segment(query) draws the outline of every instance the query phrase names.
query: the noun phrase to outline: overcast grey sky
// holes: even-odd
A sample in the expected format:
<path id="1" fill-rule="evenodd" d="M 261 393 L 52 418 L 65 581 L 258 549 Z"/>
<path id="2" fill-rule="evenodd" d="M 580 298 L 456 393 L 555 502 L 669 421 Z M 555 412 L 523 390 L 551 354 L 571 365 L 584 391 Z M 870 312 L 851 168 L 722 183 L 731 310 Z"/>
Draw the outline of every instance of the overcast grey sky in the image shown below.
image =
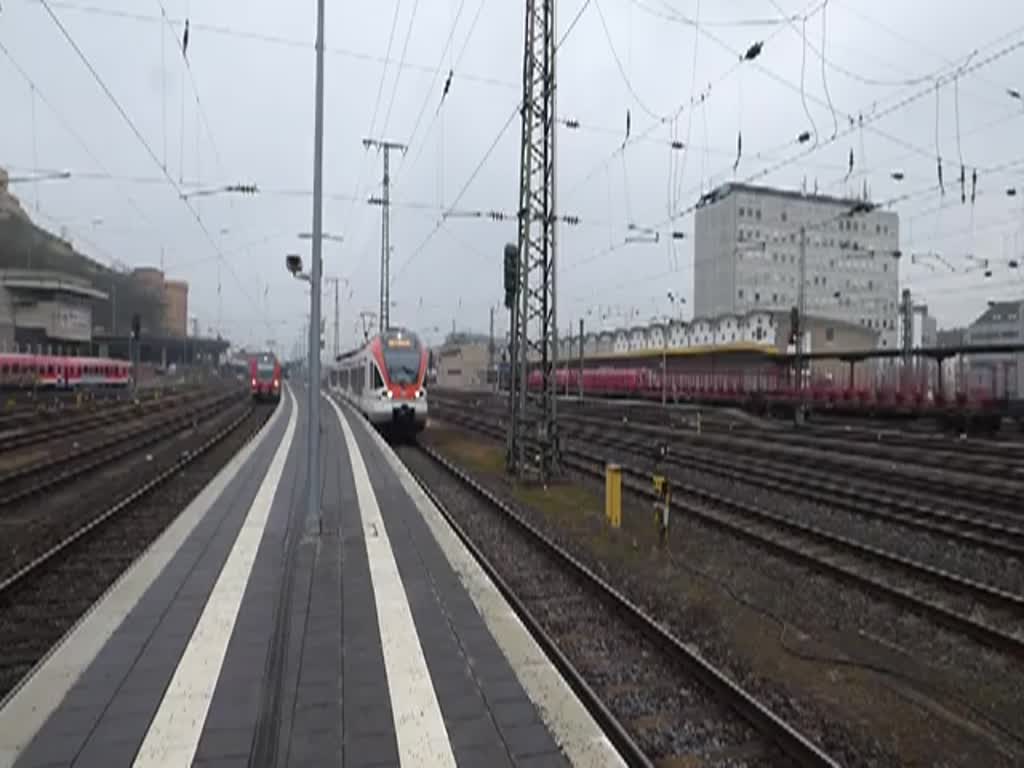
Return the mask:
<path id="1" fill-rule="evenodd" d="M 635 309 L 643 319 L 669 310 L 665 291 L 692 292 L 692 240 L 622 246 L 631 225 L 692 233 L 692 214 L 667 223 L 669 212 L 687 209 L 709 186 L 733 179 L 841 193 L 859 191 L 865 181 L 878 202 L 898 198 L 903 252 L 937 251 L 953 266 L 901 264 L 901 275 L 946 326 L 970 321 L 990 299 L 1024 294 L 1022 276 L 1004 266 L 1024 249 L 1024 191 L 1011 199 L 1005 189 L 1022 187 L 1024 104 L 1006 89 L 1024 90 L 1024 4 L 1014 0 L 831 0 L 826 4 L 779 0 L 560 0 L 557 12 L 560 36 L 586 5 L 558 55 L 558 115 L 580 126 L 558 128 L 558 208 L 582 223 L 560 228 L 560 326 L 588 316 L 588 327 L 610 326 Z M 5 0 L 0 11 L 0 162 L 16 175 L 38 168 L 72 170 L 71 180 L 19 185 L 14 189 L 42 225 L 66 231 L 79 248 L 101 260 L 155 266 L 190 282 L 190 312 L 237 342 L 259 345 L 271 335 L 289 351 L 300 331 L 308 296 L 283 268 L 284 252 L 310 250 L 296 235 L 311 228 L 315 2 L 252 0 L 48 0 L 48 5 L 142 135 L 138 139 L 39 0 Z M 361 202 L 380 189 L 381 157 L 360 144 L 369 135 L 410 143 L 405 158 L 393 157 L 393 320 L 416 327 L 432 339 L 453 326 L 486 331 L 489 306 L 501 304 L 501 245 L 515 238 L 514 223 L 451 217 L 439 227 L 440 212 L 457 199 L 459 209 L 512 212 L 517 204 L 520 120 L 509 119 L 521 95 L 523 3 L 506 0 L 380 0 L 370 3 L 327 1 L 325 229 L 346 239 L 325 245 L 325 273 L 349 278 L 351 291 L 343 290 L 342 339 L 353 342 L 357 312 L 377 307 L 381 210 Z M 256 182 L 261 195 L 194 198 L 201 227 L 161 168 L 184 189 Z M 960 204 L 960 156 L 968 171 L 979 169 L 975 203 Z M 189 73 L 178 50 L 184 18 L 190 18 Z M 972 269 L 967 253 L 992 259 L 993 277 Z M 945 164 L 945 197 L 936 188 L 936 141 Z M 740 64 L 740 54 L 756 41 L 765 41 L 759 58 Z M 449 94 L 438 110 L 447 70 L 455 71 Z M 795 139 L 805 129 L 818 137 L 802 146 Z M 737 133 L 742 131 L 743 151 L 735 172 Z M 850 129 L 849 116 L 865 117 L 865 127 Z M 622 151 L 629 109 L 632 139 Z M 855 170 L 844 183 L 851 148 Z"/>

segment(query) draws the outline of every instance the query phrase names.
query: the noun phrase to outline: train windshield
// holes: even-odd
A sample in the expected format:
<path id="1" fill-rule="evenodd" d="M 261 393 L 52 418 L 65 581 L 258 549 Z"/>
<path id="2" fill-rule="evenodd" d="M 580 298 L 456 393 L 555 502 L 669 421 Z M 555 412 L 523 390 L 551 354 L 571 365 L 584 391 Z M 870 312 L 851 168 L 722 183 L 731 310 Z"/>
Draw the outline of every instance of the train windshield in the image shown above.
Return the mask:
<path id="1" fill-rule="evenodd" d="M 262 361 L 262 360 L 257 363 L 257 376 L 261 379 L 269 379 L 273 377 L 275 366 L 274 362 L 272 360 L 268 361 Z"/>
<path id="2" fill-rule="evenodd" d="M 421 355 L 418 344 L 411 339 L 402 338 L 400 339 L 389 339 L 383 346 L 383 356 L 389 379 L 394 384 L 405 385 L 418 383 Z"/>

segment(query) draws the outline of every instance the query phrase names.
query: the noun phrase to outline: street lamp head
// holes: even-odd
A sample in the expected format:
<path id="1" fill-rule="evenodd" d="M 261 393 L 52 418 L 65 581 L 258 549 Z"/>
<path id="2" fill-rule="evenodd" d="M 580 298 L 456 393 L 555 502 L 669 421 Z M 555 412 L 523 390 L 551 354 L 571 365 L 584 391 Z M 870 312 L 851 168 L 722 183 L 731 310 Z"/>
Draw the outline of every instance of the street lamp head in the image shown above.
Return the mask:
<path id="1" fill-rule="evenodd" d="M 288 254 L 286 257 L 286 267 L 293 276 L 297 276 L 302 271 L 303 265 L 301 256 L 297 254 Z"/>

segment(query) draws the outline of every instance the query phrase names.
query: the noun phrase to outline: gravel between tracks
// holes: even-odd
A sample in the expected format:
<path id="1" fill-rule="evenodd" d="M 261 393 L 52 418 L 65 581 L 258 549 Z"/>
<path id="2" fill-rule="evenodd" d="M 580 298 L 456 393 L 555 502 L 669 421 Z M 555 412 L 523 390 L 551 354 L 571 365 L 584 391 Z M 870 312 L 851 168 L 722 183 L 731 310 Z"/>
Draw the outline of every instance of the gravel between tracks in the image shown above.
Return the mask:
<path id="1" fill-rule="evenodd" d="M 611 549 L 594 544 L 603 525 L 600 513 L 578 520 L 534 512 L 534 519 L 582 559 L 650 611 L 802 731 L 819 740 L 833 756 L 848 765 L 934 765 L 933 755 L 943 753 L 949 765 L 1014 765 L 1024 756 L 1024 741 L 1006 731 L 1024 734 L 1024 684 L 1013 662 L 895 608 L 704 526 L 677 518 L 668 554 L 654 554 L 648 540 L 649 506 L 634 502 L 624 510 L 624 533 L 634 544 Z M 448 432 L 436 425 L 426 438 L 459 464 L 473 463 L 473 451 L 456 447 L 445 452 Z M 505 497 L 510 492 L 500 477 L 476 472 L 477 478 Z M 579 483 L 595 492 L 600 486 L 589 480 Z M 474 450 L 487 443 L 474 436 Z"/>
<path id="2" fill-rule="evenodd" d="M 743 757 L 739 748 L 758 738 L 735 714 L 722 708 L 712 697 L 666 657 L 662 651 L 558 565 L 498 512 L 485 512 L 487 504 L 416 448 L 403 447 L 399 451 L 402 460 L 429 486 L 549 634 L 625 726 L 646 754 L 656 761 L 683 755 L 708 755 L 701 765 L 718 766 L 786 765 L 761 753 L 754 762 Z"/>
<path id="3" fill-rule="evenodd" d="M 906 527 L 893 522 L 873 519 L 802 497 L 799 482 L 794 481 L 792 494 L 761 488 L 756 482 L 744 482 L 701 468 L 688 467 L 684 457 L 679 464 L 671 465 L 671 474 L 689 484 L 730 497 L 752 501 L 760 507 L 807 525 L 811 525 L 842 536 L 985 583 L 993 585 L 1015 594 L 1024 594 L 1024 562 L 941 536 Z M 635 450 L 624 448 L 608 448 L 609 458 L 637 457 Z M 742 459 L 731 468 L 742 473 Z M 649 463 L 649 457 L 639 457 L 640 462 Z"/>
<path id="4" fill-rule="evenodd" d="M 227 436 L 184 470 L 164 483 L 103 526 L 73 545 L 54 567 L 47 567 L 40 578 L 28 580 L 0 598 L 0 648 L 4 649 L 0 662 L 0 700 L 150 544 L 246 442 L 256 433 L 272 412 L 270 406 L 258 406 Z M 241 402 L 235 408 L 227 409 L 218 417 L 198 425 L 171 447 L 170 456 L 176 460 L 181 451 L 197 448 L 244 411 L 248 404 Z M 102 497 L 97 497 L 90 511 L 96 514 L 116 499 L 109 495 L 102 504 Z M 135 470 L 134 487 L 140 487 L 146 480 Z M 146 477 L 154 477 L 165 464 L 146 471 Z"/>
<path id="5" fill-rule="evenodd" d="M 197 426 L 221 421 L 220 415 L 212 415 L 208 399 L 176 407 L 177 414 L 162 411 L 151 413 L 147 421 L 134 423 L 121 435 L 127 442 L 147 438 L 147 433 L 139 428 L 167 421 L 169 435 L 136 451 L 132 451 L 67 482 L 60 483 L 19 502 L 7 506 L 0 515 L 0 530 L 6 531 L 0 549 L 0 580 L 21 567 L 80 525 L 82 518 L 126 495 L 128 489 L 141 485 L 140 477 L 151 477 L 176 463 L 193 442 Z M 219 408 L 237 413 L 248 399 L 240 393 L 234 401 L 220 402 Z M 97 452 L 84 451 L 69 458 L 69 466 L 93 460 Z M 114 444 L 108 450 L 118 452 L 121 446 Z M 55 472 L 64 471 L 66 465 L 63 461 Z M 29 478 L 29 485 L 41 480 Z M 225 395 L 217 394 L 218 401 Z"/>

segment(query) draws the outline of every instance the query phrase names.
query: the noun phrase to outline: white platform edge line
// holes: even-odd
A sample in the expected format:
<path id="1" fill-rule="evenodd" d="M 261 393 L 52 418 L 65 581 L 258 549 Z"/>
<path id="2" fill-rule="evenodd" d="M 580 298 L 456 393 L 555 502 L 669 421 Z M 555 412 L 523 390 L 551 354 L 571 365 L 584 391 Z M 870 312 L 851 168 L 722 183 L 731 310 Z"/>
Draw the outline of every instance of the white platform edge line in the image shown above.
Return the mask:
<path id="1" fill-rule="evenodd" d="M 357 442 L 346 417 L 334 401 L 328 398 L 341 426 L 349 454 L 362 522 L 394 722 L 400 762 L 404 766 L 456 767 L 456 762 L 398 568 L 373 488 Z"/>
<path id="2" fill-rule="evenodd" d="M 0 712 L 0 768 L 9 768 L 40 730 L 73 686 L 173 557 L 197 525 L 277 424 L 283 409 L 278 408 L 260 430 L 214 477 L 164 531 L 104 593 L 54 647 L 7 700 Z"/>
<path id="3" fill-rule="evenodd" d="M 572 764 L 581 768 L 605 768 L 609 766 L 626 766 L 625 761 L 512 609 L 491 580 L 405 466 L 377 431 L 365 424 L 365 429 L 379 448 L 427 523 L 436 540 L 463 584 L 527 694 L 537 707 L 545 724 Z"/>
<path id="4" fill-rule="evenodd" d="M 291 391 L 287 388 L 291 409 L 284 436 L 276 451 L 192 634 L 156 713 L 148 729 L 133 765 L 137 767 L 180 765 L 189 765 L 195 755 L 242 601 L 296 430 L 298 406 Z"/>

